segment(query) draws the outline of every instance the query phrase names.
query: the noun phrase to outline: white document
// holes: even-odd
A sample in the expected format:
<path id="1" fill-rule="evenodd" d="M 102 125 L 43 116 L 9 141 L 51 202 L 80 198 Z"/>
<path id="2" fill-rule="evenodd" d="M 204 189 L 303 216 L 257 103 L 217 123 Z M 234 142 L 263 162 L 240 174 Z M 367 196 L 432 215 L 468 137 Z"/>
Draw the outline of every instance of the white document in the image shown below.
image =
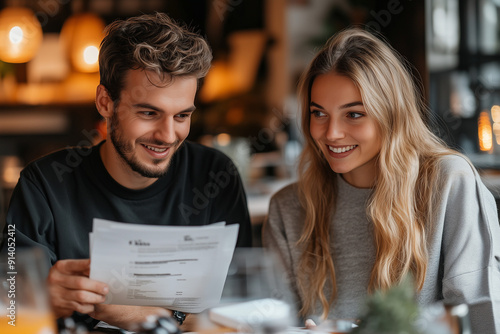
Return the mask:
<path id="1" fill-rule="evenodd" d="M 239 225 L 220 223 L 203 226 L 158 226 L 118 223 L 94 218 L 93 231 L 90 235 L 90 249 L 91 267 L 90 278 L 107 283 L 110 289 L 105 304 L 157 306 L 189 313 L 198 313 L 219 303 L 231 259 L 235 248 Z"/>

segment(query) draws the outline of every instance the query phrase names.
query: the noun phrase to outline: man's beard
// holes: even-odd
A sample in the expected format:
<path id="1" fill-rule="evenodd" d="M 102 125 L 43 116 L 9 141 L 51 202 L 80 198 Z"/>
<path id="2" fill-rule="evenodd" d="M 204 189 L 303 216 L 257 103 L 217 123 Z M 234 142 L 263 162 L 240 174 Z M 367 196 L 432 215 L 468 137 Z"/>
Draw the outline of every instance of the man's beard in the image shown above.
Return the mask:
<path id="1" fill-rule="evenodd" d="M 141 176 L 149 178 L 158 178 L 163 177 L 167 173 L 170 163 L 172 155 L 171 153 L 165 168 L 152 168 L 140 162 L 133 150 L 133 146 L 125 140 L 120 127 L 118 113 L 115 109 L 110 121 L 110 135 L 111 141 L 123 161 L 134 171 L 140 174 Z M 171 150 L 179 146 L 179 140 L 172 144 L 162 142 L 155 140 L 151 140 L 149 143 L 153 145 L 164 146 L 169 146 Z M 165 160 L 162 159 L 153 159 L 152 163 L 157 166 Z"/>

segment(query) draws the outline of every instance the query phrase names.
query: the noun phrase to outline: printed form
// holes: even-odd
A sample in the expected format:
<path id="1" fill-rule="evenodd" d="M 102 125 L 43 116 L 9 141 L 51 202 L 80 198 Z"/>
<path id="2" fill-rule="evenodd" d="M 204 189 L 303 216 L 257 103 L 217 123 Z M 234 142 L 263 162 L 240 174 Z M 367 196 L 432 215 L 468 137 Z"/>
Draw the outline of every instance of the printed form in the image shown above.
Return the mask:
<path id="1" fill-rule="evenodd" d="M 233 224 L 226 226 L 224 222 L 205 226 L 160 226 L 120 223 L 99 219 L 93 219 L 93 231 L 90 235 L 90 251 L 91 265 L 90 278 L 107 283 L 110 289 L 105 304 L 157 306 L 189 313 L 198 313 L 219 303 L 230 263 L 235 249 L 239 225 Z"/>

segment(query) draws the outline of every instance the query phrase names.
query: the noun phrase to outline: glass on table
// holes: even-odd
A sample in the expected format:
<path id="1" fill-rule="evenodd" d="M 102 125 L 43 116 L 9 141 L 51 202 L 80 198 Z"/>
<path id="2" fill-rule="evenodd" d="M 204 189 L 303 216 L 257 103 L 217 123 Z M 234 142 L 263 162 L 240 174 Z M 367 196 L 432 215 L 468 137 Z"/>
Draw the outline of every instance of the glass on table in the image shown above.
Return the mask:
<path id="1" fill-rule="evenodd" d="M 46 280 L 48 267 L 48 260 L 44 252 L 40 249 L 35 248 L 23 249 L 16 249 L 13 245 L 7 254 L 2 254 L 0 261 L 0 318 L 0 333 L 47 334 L 56 334 L 56 322 L 48 301 L 48 296 L 46 284 Z"/>

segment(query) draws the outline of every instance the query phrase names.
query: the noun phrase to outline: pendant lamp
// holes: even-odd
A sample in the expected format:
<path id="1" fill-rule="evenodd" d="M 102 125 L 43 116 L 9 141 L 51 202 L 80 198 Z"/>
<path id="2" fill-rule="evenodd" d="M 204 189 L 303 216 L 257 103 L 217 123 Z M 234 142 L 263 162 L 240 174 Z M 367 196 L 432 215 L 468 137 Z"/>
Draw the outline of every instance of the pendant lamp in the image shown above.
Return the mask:
<path id="1" fill-rule="evenodd" d="M 0 60 L 10 63 L 25 63 L 32 59 L 38 50 L 42 41 L 43 35 L 42 29 L 40 23 L 34 14 L 30 9 L 21 7 L 7 7 L 0 12 Z"/>
<path id="2" fill-rule="evenodd" d="M 105 24 L 101 18 L 91 13 L 81 13 L 71 16 L 64 24 L 61 31 L 61 38 L 64 48 L 72 66 L 76 71 L 86 73 L 98 72 L 98 58 L 99 48 L 103 35 Z"/>

